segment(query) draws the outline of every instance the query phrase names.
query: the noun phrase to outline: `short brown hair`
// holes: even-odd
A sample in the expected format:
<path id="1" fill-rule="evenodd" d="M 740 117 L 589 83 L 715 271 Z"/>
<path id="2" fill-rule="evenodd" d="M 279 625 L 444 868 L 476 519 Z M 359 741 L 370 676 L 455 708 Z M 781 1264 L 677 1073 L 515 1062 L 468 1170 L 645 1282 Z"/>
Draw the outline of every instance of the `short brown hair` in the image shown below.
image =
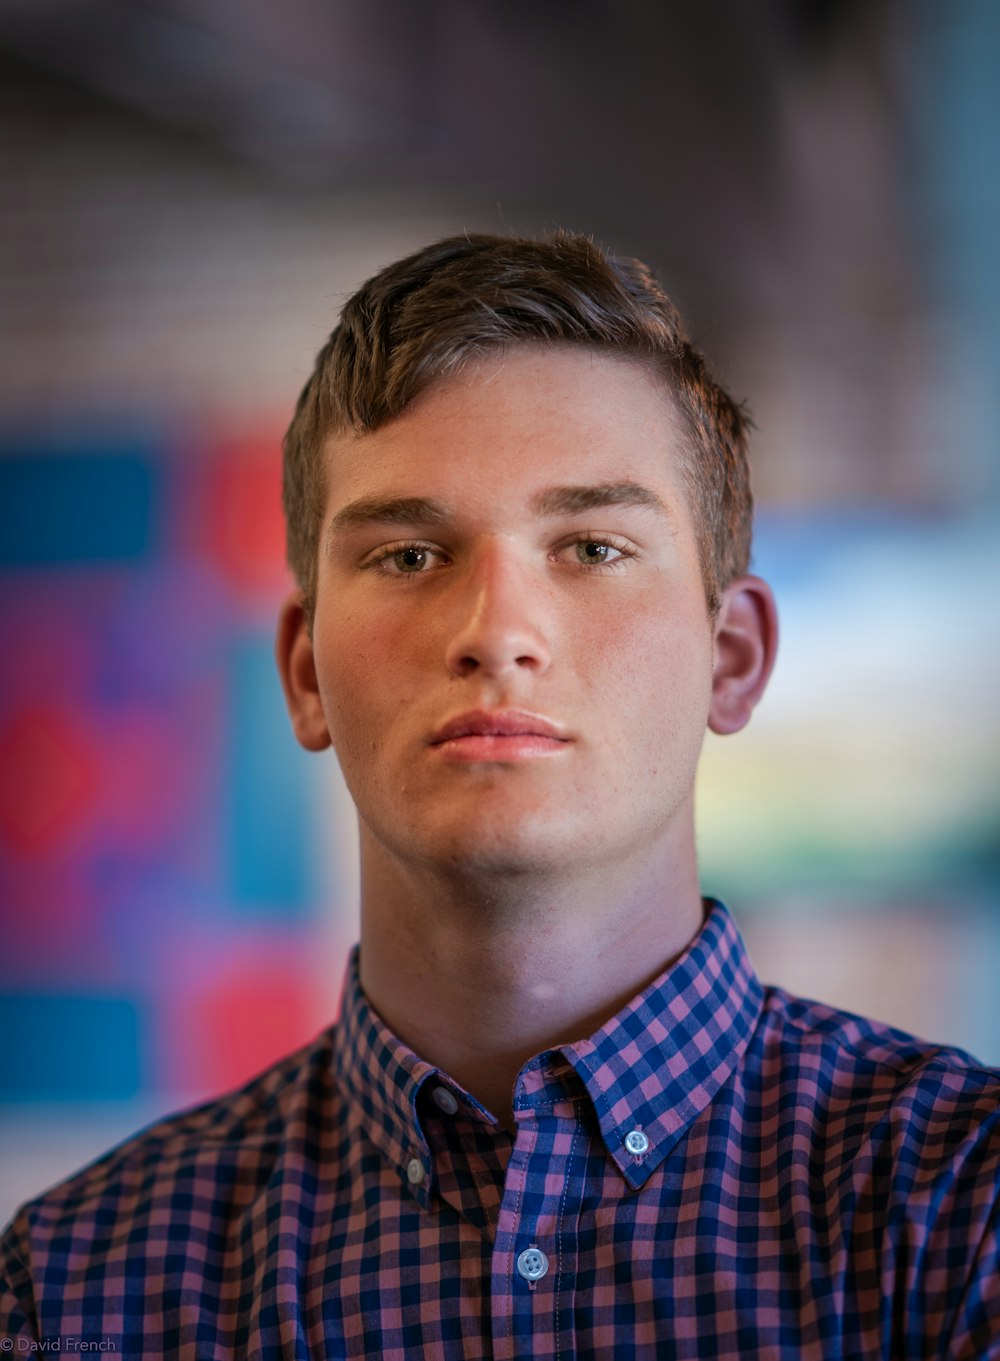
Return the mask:
<path id="1" fill-rule="evenodd" d="M 283 493 L 289 565 L 301 589 L 309 621 L 314 611 L 320 532 L 326 494 L 324 444 L 331 433 L 370 433 L 400 414 L 422 391 L 479 356 L 525 344 L 576 344 L 640 360 L 667 381 L 689 430 L 689 446 L 683 469 L 690 496 L 709 611 L 714 617 L 721 588 L 748 568 L 752 524 L 752 503 L 747 456 L 748 419 L 744 410 L 712 376 L 701 352 L 689 341 L 676 308 L 647 267 L 636 260 L 608 256 L 585 236 L 559 232 L 541 240 L 482 234 L 446 238 L 380 271 L 349 299 L 302 392 L 284 441 Z"/>

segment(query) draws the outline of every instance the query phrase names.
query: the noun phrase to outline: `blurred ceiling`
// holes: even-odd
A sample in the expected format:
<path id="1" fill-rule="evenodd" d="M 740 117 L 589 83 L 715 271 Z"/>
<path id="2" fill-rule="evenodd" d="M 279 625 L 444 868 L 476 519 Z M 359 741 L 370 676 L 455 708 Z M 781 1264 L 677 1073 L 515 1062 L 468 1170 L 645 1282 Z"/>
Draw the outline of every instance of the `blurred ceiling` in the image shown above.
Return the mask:
<path id="1" fill-rule="evenodd" d="M 175 0 L 0 0 L 0 110 L 7 133 L 0 173 L 13 189 L 0 224 L 0 288 L 19 333 L 0 393 L 7 410 L 47 403 L 106 403 L 109 386 L 149 404 L 154 370 L 169 401 L 289 401 L 332 320 L 336 299 L 385 261 L 438 233 L 466 229 L 539 231 L 558 225 L 591 232 L 607 247 L 644 257 L 657 269 L 739 396 L 750 394 L 760 429 L 758 465 L 766 494 L 779 499 L 882 495 L 936 501 L 949 495 L 930 428 L 912 397 L 939 382 L 939 308 L 920 233 L 919 61 L 934 27 L 921 0 L 524 0 Z"/>
<path id="2" fill-rule="evenodd" d="M 279 7 L 266 0 L 5 0 L 0 6 L 0 55 L 11 62 L 232 160 L 287 193 L 395 186 L 477 198 L 518 220 L 542 211 L 674 265 L 700 294 L 717 292 L 703 276 L 743 277 L 750 256 L 770 292 L 782 279 L 772 262 L 795 251 L 804 226 L 796 192 L 810 167 L 799 165 L 801 121 L 826 122 L 821 152 L 831 191 L 824 205 L 852 235 L 875 232 L 885 213 L 882 193 L 859 222 L 860 195 L 834 192 L 834 184 L 866 173 L 884 148 L 865 148 L 838 159 L 838 146 L 864 122 L 881 142 L 895 137 L 894 5 L 883 0 L 699 0 L 549 0 L 544 6 L 522 0 L 288 0 Z"/>

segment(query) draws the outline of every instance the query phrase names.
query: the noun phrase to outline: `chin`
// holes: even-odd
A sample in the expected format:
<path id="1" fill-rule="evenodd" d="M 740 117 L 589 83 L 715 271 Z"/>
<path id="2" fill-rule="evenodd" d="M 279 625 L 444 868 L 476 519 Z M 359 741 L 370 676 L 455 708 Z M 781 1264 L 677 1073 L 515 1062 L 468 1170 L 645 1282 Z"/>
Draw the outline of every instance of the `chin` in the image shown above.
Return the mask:
<path id="1" fill-rule="evenodd" d="M 563 872 L 578 865 L 586 847 L 593 848 L 593 839 L 581 834 L 580 829 L 570 829 L 560 820 L 553 822 L 531 816 L 516 818 L 506 814 L 481 814 L 464 819 L 461 825 L 411 830 L 405 849 L 396 844 L 404 859 L 414 857 L 457 873 L 473 876 L 512 876 Z"/>

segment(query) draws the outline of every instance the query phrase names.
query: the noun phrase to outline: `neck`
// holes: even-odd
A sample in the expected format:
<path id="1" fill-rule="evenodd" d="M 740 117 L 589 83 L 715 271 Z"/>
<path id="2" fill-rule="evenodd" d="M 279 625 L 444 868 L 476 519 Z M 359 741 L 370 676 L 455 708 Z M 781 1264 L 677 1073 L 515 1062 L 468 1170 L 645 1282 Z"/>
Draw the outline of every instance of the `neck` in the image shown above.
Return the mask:
<path id="1" fill-rule="evenodd" d="M 513 1130 L 512 1090 L 518 1071 L 530 1057 L 550 1047 L 588 1037 L 679 956 L 698 930 L 704 916 L 698 887 L 692 827 L 681 839 L 614 866 L 575 875 L 511 876 L 488 880 L 456 871 L 402 864 L 362 830 L 361 984 L 373 1007 L 399 1038 L 462 1085 L 509 1129 Z"/>

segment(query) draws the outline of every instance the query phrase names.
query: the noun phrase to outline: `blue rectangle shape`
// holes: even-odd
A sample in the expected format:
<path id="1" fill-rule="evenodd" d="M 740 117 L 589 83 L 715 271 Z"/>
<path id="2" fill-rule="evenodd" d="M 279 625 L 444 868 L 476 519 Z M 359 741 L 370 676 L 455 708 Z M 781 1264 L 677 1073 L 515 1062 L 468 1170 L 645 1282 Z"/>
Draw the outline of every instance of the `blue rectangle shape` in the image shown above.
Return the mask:
<path id="1" fill-rule="evenodd" d="M 148 460 L 133 453 L 73 453 L 40 450 L 29 454 L 7 454 L 0 459 L 0 566 L 11 567 L 45 564 L 96 564 L 140 559 L 151 553 L 158 469 Z"/>
<path id="2" fill-rule="evenodd" d="M 272 642 L 269 637 L 241 641 L 234 646 L 230 667 L 227 779 L 231 814 L 229 846 L 231 886 L 240 911 L 254 917 L 301 917 L 308 904 L 311 879 L 310 809 L 315 759 L 298 747 L 290 728 L 274 658 Z"/>
<path id="3" fill-rule="evenodd" d="M 0 995 L 0 1101 L 73 1100 L 107 1100 L 133 1097 L 142 1086 L 140 1055 L 140 1020 L 135 1002 L 124 997 L 23 993 Z"/>

